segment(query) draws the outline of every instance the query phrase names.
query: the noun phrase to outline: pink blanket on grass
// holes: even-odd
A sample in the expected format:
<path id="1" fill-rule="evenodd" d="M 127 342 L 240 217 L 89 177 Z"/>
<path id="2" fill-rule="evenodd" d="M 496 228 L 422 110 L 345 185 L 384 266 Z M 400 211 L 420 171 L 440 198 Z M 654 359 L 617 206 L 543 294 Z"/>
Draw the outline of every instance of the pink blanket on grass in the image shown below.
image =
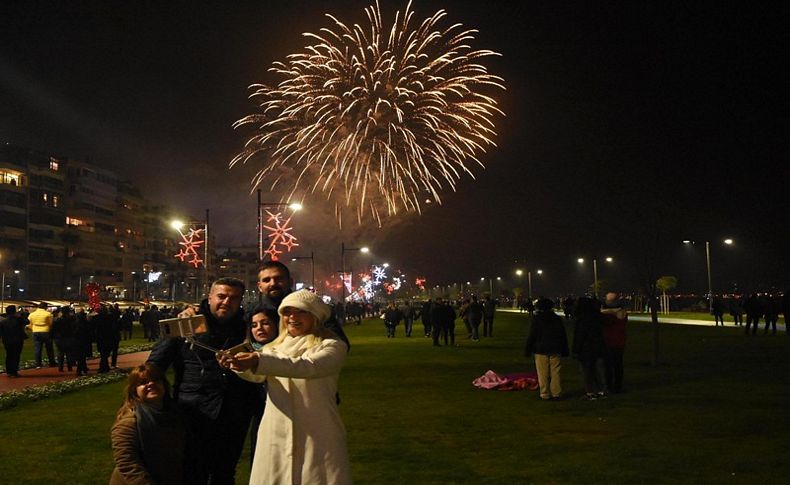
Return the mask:
<path id="1" fill-rule="evenodd" d="M 485 374 L 472 381 L 472 384 L 476 387 L 489 390 L 493 389 L 500 390 L 536 390 L 539 386 L 536 373 L 512 373 L 501 376 L 489 369 Z"/>

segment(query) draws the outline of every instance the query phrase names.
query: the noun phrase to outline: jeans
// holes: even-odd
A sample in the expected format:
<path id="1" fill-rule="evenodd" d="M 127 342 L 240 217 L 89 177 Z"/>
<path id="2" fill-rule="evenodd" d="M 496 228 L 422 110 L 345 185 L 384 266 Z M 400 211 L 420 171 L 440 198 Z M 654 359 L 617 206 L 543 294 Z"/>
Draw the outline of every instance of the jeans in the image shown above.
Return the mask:
<path id="1" fill-rule="evenodd" d="M 42 345 L 45 347 L 48 361 L 50 366 L 55 366 L 56 362 L 54 354 L 53 344 L 49 332 L 33 332 L 34 351 L 36 366 L 39 367 L 42 365 Z"/>

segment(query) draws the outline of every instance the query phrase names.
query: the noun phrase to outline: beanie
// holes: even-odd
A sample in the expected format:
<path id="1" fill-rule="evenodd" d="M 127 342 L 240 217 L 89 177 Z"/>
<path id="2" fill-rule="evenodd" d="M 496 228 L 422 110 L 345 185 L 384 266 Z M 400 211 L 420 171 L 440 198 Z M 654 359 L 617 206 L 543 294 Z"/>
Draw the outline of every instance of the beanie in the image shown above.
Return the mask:
<path id="1" fill-rule="evenodd" d="M 318 325 L 322 325 L 331 317 L 331 309 L 327 304 L 323 302 L 319 296 L 307 290 L 303 289 L 289 294 L 283 299 L 277 311 L 282 319 L 283 311 L 286 307 L 290 307 L 306 311 L 315 316 L 318 320 Z"/>

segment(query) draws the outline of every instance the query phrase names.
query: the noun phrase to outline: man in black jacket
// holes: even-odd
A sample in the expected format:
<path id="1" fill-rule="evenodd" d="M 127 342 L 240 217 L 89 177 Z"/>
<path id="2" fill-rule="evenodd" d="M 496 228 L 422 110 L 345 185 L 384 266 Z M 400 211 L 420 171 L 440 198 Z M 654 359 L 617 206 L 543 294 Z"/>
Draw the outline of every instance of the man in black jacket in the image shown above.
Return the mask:
<path id="1" fill-rule="evenodd" d="M 157 343 L 148 360 L 164 372 L 172 365 L 175 372 L 174 395 L 184 415 L 191 434 L 187 444 L 184 484 L 234 484 L 235 469 L 240 456 L 253 411 L 258 399 L 255 385 L 240 379 L 233 372 L 220 367 L 213 352 L 190 344 L 181 337 L 167 337 Z M 207 332 L 193 337 L 199 342 L 217 349 L 229 348 L 244 341 L 247 329 L 241 307 L 244 285 L 240 280 L 233 278 L 220 278 L 212 284 L 208 299 L 202 302 L 198 312 L 206 317 Z M 191 308 L 180 315 L 186 316 L 196 313 Z"/>
<path id="2" fill-rule="evenodd" d="M 6 354 L 5 363 L 7 377 L 19 377 L 18 373 L 21 353 L 23 346 L 24 340 L 28 338 L 25 332 L 25 323 L 23 319 L 16 314 L 16 305 L 8 305 L 5 310 L 5 316 L 0 322 L 0 336 L 2 339 Z"/>
<path id="3" fill-rule="evenodd" d="M 279 261 L 266 261 L 259 267 L 257 287 L 260 293 L 260 306 L 277 310 L 280 304 L 285 297 L 292 292 L 293 281 L 290 275 L 289 268 Z M 333 332 L 350 347 L 350 343 L 334 313 L 325 324 L 324 326 Z M 252 316 L 248 314 L 248 320 Z"/>

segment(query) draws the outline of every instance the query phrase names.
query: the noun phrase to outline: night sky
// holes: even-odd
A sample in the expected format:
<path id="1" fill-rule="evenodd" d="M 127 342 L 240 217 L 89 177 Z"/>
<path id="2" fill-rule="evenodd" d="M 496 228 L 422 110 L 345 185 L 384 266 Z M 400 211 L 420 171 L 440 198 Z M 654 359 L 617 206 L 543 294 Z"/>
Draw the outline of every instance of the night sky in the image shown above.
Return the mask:
<path id="1" fill-rule="evenodd" d="M 462 179 L 455 192 L 442 192 L 442 205 L 387 220 L 382 228 L 345 220 L 341 231 L 320 195 L 306 202 L 306 210 L 294 217 L 295 234 L 302 242 L 300 256 L 315 250 L 317 265 L 325 271 L 339 270 L 341 240 L 349 246 L 370 245 L 373 255 L 346 254 L 352 268 L 387 261 L 412 276 L 424 275 L 432 286 L 501 275 L 511 281 L 515 268 L 544 269 L 544 277 L 533 279 L 536 294 L 579 293 L 592 282 L 592 267 L 578 265 L 577 257 L 598 258 L 600 276 L 614 289 L 630 290 L 653 276 L 676 275 L 682 292 L 705 291 L 704 241 L 710 241 L 714 291 L 788 287 L 788 135 L 786 66 L 789 17 L 787 4 L 755 2 L 586 2 L 582 5 L 548 2 L 417 0 L 412 4 L 419 21 L 443 7 L 448 13 L 443 25 L 459 22 L 480 31 L 473 46 L 498 51 L 503 57 L 485 61 L 491 72 L 504 78 L 508 91 L 495 93 L 507 117 L 497 119 L 497 146 L 480 158 L 487 166 Z M 301 49 L 307 41 L 300 34 L 331 26 L 324 13 L 332 13 L 348 23 L 363 22 L 365 2 L 269 0 L 206 3 L 13 1 L 0 4 L 0 140 L 107 166 L 138 184 L 146 197 L 200 218 L 207 207 L 218 245 L 255 245 L 256 199 L 250 192 L 251 167 L 228 170 L 227 165 L 250 133 L 232 130 L 232 123 L 255 110 L 247 96 L 250 83 L 277 81 L 267 70 L 271 63 Z M 381 1 L 386 25 L 406 2 Z M 264 194 L 264 201 L 277 201 L 280 194 Z M 730 248 L 720 242 L 725 236 L 736 240 Z M 694 247 L 681 245 L 683 238 L 698 241 Z M 611 265 L 599 262 L 608 255 L 616 259 Z"/>

